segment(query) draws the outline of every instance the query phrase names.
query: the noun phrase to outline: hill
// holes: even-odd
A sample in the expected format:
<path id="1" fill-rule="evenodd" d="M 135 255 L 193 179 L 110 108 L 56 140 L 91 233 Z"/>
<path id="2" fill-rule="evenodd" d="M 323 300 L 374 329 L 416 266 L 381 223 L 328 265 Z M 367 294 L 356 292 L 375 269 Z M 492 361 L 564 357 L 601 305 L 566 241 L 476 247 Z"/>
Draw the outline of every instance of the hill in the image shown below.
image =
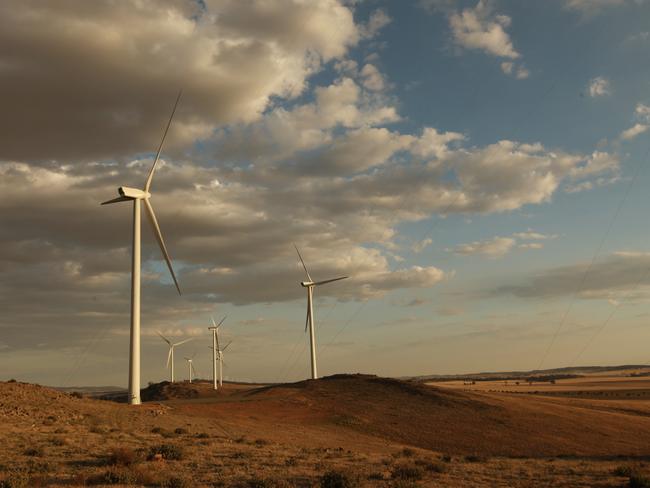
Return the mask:
<path id="1" fill-rule="evenodd" d="M 68 486 L 111 484 L 158 486 L 313 486 L 327 470 L 345 471 L 362 480 L 359 486 L 391 488 L 402 476 L 415 476 L 426 486 L 507 486 L 531 486 L 532 482 L 565 486 L 614 486 L 622 481 L 611 473 L 619 464 L 650 458 L 650 402 L 643 400 L 627 401 L 540 397 L 535 395 L 479 392 L 430 387 L 422 383 L 364 375 L 339 375 L 287 384 L 259 386 L 227 384 L 216 393 L 208 382 L 151 385 L 142 395 L 158 399 L 138 407 L 71 395 L 36 385 L 0 382 L 0 464 L 0 470 L 30 480 L 25 486 Z M 169 485 L 174 478 L 187 479 L 186 485 Z M 179 459 L 155 456 L 162 451 Z"/>

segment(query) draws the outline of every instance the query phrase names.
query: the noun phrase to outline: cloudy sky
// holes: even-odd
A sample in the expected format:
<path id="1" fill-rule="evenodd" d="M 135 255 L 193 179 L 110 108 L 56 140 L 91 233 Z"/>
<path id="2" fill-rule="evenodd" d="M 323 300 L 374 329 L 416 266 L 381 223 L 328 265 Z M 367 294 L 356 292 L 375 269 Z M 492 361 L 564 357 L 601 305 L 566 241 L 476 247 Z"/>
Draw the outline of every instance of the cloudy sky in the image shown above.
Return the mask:
<path id="1" fill-rule="evenodd" d="M 227 316 L 223 334 L 232 341 L 225 374 L 231 379 L 281 381 L 305 378 L 309 372 L 302 270 L 292 243 L 299 246 L 315 280 L 346 274 L 350 279 L 316 289 L 316 321 L 320 374 L 360 371 L 390 376 L 650 361 L 650 277 L 648 152 L 650 148 L 650 2 L 639 0 L 475 0 L 363 1 L 239 0 L 7 1 L 0 5 L 0 376 L 55 385 L 126 385 L 128 362 L 131 212 L 129 204 L 100 207 L 99 202 L 115 197 L 119 186 L 142 187 L 178 90 L 184 90 L 152 188 L 152 199 L 184 294 L 178 297 L 148 225 L 143 219 L 143 382 L 165 379 L 166 346 L 154 332 L 193 339 L 176 358 L 195 353 L 198 373 L 209 374 L 209 318 Z"/>

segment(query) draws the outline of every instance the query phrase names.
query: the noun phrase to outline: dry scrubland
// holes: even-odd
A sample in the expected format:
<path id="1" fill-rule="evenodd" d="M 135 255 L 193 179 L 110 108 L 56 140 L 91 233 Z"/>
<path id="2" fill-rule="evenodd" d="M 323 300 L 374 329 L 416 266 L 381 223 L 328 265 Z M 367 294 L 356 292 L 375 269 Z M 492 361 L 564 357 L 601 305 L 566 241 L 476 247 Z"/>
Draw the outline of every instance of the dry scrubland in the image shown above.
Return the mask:
<path id="1" fill-rule="evenodd" d="M 151 400 L 139 407 L 78 397 L 39 386 L 12 382 L 0 383 L 0 487 L 77 486 L 241 487 L 313 487 L 520 486 L 616 487 L 645 486 L 644 473 L 650 474 L 650 402 L 642 397 L 631 399 L 598 399 L 483 391 L 464 391 L 448 383 L 446 388 L 362 375 L 344 375 L 286 385 L 258 386 L 229 384 L 215 395 L 209 383 L 156 384 L 142 393 Z"/>

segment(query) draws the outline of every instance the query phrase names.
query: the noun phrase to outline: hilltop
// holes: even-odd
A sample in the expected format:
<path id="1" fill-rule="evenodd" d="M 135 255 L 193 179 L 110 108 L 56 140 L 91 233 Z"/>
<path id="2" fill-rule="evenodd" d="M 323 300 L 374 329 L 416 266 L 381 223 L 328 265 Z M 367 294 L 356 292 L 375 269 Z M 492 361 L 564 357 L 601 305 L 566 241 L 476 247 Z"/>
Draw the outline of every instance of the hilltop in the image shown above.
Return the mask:
<path id="1" fill-rule="evenodd" d="M 80 486 L 115 479 L 153 486 L 169 486 L 168 480 L 176 478 L 190 480 L 186 486 L 269 486 L 274 487 L 311 486 L 329 470 L 351 473 L 365 487 L 391 487 L 399 477 L 413 469 L 419 479 L 444 486 L 464 486 L 470 478 L 474 486 L 493 486 L 497 479 L 509 486 L 531 486 L 527 482 L 546 480 L 548 485 L 562 480 L 562 486 L 613 486 L 612 469 L 618 463 L 650 458 L 650 405 L 649 401 L 592 400 L 469 391 L 429 386 L 420 382 L 358 375 L 339 375 L 287 384 L 265 385 L 226 384 L 216 393 L 209 382 L 160 383 L 143 390 L 143 398 L 156 399 L 136 407 L 116 402 L 85 398 L 30 384 L 0 382 L 0 436 L 6 440 L 0 447 L 0 468 L 31 480 L 31 486 Z M 124 466 L 114 459 L 120 448 L 135 460 Z M 180 454 L 178 460 L 154 457 L 159 449 Z M 271 479 L 265 485 L 252 483 Z"/>

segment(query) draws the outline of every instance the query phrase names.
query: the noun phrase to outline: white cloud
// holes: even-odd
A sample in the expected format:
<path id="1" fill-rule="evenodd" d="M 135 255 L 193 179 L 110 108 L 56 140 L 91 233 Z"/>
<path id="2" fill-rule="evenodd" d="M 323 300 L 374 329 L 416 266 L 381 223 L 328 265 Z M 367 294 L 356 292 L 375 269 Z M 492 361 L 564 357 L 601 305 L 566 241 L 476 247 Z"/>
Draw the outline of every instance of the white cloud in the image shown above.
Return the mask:
<path id="1" fill-rule="evenodd" d="M 364 25 L 359 26 L 360 36 L 365 39 L 369 39 L 375 37 L 379 32 L 382 29 L 391 22 L 392 19 L 387 15 L 385 11 L 381 9 L 377 9 L 371 13 L 367 23 Z"/>
<path id="2" fill-rule="evenodd" d="M 592 98 L 605 96 L 611 94 L 611 88 L 609 80 L 599 76 L 594 78 L 589 82 L 588 87 L 588 93 Z"/>
<path id="3" fill-rule="evenodd" d="M 640 103 L 636 106 L 635 110 L 635 114 L 638 119 L 646 122 L 650 123 L 650 106 Z"/>
<path id="4" fill-rule="evenodd" d="M 368 89 L 374 91 L 382 91 L 385 87 L 385 82 L 383 76 L 375 66 L 371 64 L 365 64 L 360 73 L 362 80 L 363 86 Z"/>
<path id="5" fill-rule="evenodd" d="M 599 12 L 608 7 L 621 6 L 632 2 L 629 0 L 565 0 L 565 8 L 577 11 L 587 15 L 592 15 Z M 638 0 L 634 0 L 638 3 Z"/>
<path id="6" fill-rule="evenodd" d="M 623 131 L 619 136 L 619 140 L 629 141 L 646 132 L 650 127 L 650 107 L 642 103 L 638 103 L 635 109 L 634 117 L 638 122 L 631 127 Z"/>
<path id="7" fill-rule="evenodd" d="M 453 250 L 455 254 L 462 255 L 483 255 L 492 258 L 497 258 L 503 256 L 512 250 L 516 243 L 515 239 L 507 237 L 498 237 L 498 236 L 491 239 L 482 241 L 475 241 L 471 243 L 463 244 L 456 246 Z"/>
<path id="8" fill-rule="evenodd" d="M 518 247 L 522 249 L 541 249 L 545 246 L 544 245 L 543 243 L 535 242 L 533 243 L 522 243 L 518 244 Z"/>
<path id="9" fill-rule="evenodd" d="M 411 248 L 413 252 L 418 253 L 422 252 L 424 249 L 433 243 L 433 240 L 430 238 L 425 238 L 424 240 L 418 241 L 413 244 Z"/>
<path id="10" fill-rule="evenodd" d="M 488 1 L 480 0 L 474 8 L 467 8 L 458 13 L 451 14 L 449 21 L 455 43 L 464 48 L 481 50 L 493 56 L 516 59 L 521 55 L 516 51 L 508 34 L 505 30 L 511 23 L 510 16 L 493 14 Z"/>
<path id="11" fill-rule="evenodd" d="M 529 229 L 526 231 L 513 234 L 513 237 L 523 240 L 543 240 L 554 239 L 558 237 L 557 235 L 553 235 L 543 234 Z"/>
<path id="12" fill-rule="evenodd" d="M 620 139 L 625 140 L 631 140 L 650 129 L 650 126 L 645 124 L 638 123 L 628 129 L 624 130 L 620 135 Z"/>

